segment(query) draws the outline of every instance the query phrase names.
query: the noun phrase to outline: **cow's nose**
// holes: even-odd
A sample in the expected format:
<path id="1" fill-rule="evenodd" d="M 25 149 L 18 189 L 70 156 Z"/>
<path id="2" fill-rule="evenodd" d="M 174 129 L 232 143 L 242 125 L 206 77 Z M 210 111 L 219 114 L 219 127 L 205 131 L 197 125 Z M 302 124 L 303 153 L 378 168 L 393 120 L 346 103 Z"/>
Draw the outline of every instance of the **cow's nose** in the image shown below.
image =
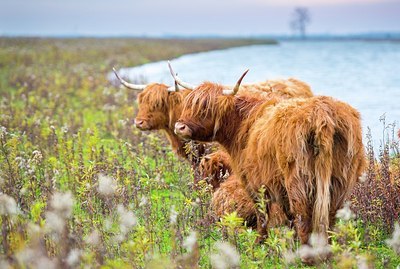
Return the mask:
<path id="1" fill-rule="evenodd" d="M 135 119 L 135 125 L 139 127 L 143 125 L 144 120 L 141 120 Z"/>
<path id="2" fill-rule="evenodd" d="M 188 126 L 182 123 L 177 122 L 175 125 L 175 133 L 179 135 L 186 136 L 191 136 L 191 131 Z"/>

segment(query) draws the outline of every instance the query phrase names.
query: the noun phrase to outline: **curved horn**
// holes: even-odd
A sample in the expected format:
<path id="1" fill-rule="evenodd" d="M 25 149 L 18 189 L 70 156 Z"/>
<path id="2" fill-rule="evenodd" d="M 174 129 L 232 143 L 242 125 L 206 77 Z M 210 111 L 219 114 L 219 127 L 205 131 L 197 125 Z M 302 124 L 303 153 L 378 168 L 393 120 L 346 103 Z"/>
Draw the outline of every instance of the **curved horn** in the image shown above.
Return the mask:
<path id="1" fill-rule="evenodd" d="M 113 66 L 113 71 L 117 78 L 120 82 L 123 85 L 127 88 L 129 89 L 136 90 L 143 90 L 145 89 L 147 85 L 145 84 L 135 84 L 129 83 L 120 77 L 115 68 Z"/>
<path id="2" fill-rule="evenodd" d="M 228 89 L 230 90 L 223 90 L 223 94 L 226 95 L 235 95 L 238 91 L 240 87 L 240 85 L 243 79 L 248 72 L 249 70 L 248 68 L 241 76 L 232 90 Z"/>
<path id="3" fill-rule="evenodd" d="M 189 90 L 192 90 L 196 88 L 197 87 L 193 85 L 185 82 L 181 80 L 173 70 L 171 65 L 170 61 L 168 61 L 168 65 L 170 70 L 170 72 L 174 79 L 176 83 L 176 85 L 179 85 Z"/>

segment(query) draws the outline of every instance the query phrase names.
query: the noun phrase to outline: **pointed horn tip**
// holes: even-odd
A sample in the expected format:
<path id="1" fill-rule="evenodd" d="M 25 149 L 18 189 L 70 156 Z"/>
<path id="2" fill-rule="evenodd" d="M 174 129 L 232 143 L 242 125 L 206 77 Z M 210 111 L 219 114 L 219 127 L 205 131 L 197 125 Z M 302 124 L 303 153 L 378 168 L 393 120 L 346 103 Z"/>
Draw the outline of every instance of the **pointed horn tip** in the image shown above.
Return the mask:
<path id="1" fill-rule="evenodd" d="M 238 81 L 238 85 L 239 84 L 241 83 L 243 79 L 249 71 L 249 69 L 247 69 L 242 75 Z"/>
<path id="2" fill-rule="evenodd" d="M 170 72 L 174 79 L 175 79 L 176 76 L 174 72 L 170 61 L 168 61 L 168 65 Z"/>
<path id="3" fill-rule="evenodd" d="M 246 69 L 242 76 L 243 77 L 248 73 L 250 69 Z"/>
<path id="4" fill-rule="evenodd" d="M 116 69 L 113 67 L 112 69 L 114 73 L 119 80 L 121 80 L 121 79 Z"/>

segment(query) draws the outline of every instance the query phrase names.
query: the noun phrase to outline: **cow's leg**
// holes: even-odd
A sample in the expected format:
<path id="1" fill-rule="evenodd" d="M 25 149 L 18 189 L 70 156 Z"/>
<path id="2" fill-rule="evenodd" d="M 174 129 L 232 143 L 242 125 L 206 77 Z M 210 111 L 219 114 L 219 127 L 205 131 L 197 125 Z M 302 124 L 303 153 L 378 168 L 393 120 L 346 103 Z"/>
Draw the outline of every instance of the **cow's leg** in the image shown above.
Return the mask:
<path id="1" fill-rule="evenodd" d="M 351 191 L 354 184 L 349 184 L 347 180 L 339 180 L 338 178 L 334 177 L 333 176 L 331 183 L 332 184 L 331 189 L 331 201 L 329 218 L 330 216 L 329 222 L 329 226 L 331 230 L 334 225 L 336 220 L 336 215 L 337 211 L 343 207 L 345 199 L 348 197 L 350 191 Z"/>
<path id="2" fill-rule="evenodd" d="M 309 180 L 306 176 L 302 175 L 294 175 L 294 172 L 291 176 L 285 179 L 285 184 L 289 200 L 290 210 L 294 217 L 294 223 L 296 228 L 297 234 L 302 244 L 307 244 L 312 230 L 312 204 L 309 198 L 311 189 L 306 186 L 309 184 Z"/>

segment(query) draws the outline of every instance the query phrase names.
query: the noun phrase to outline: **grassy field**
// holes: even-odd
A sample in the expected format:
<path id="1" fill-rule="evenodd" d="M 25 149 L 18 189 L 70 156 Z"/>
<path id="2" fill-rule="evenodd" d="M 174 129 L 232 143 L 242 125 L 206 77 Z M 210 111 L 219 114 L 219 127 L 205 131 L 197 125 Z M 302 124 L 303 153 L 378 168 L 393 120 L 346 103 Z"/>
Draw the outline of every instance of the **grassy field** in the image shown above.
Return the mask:
<path id="1" fill-rule="evenodd" d="M 242 220 L 234 214 L 227 216 L 217 223 L 209 220 L 210 195 L 206 185 L 194 188 L 190 165 L 174 156 L 164 137 L 156 132 L 144 133 L 132 127 L 136 111 L 135 93 L 114 87 L 105 78 L 112 67 L 132 66 L 158 60 L 172 59 L 183 54 L 253 44 L 272 43 L 264 40 L 240 40 L 88 39 L 20 39 L 2 38 L 0 42 L 0 227 L 0 268 L 197 268 L 302 268 L 299 255 L 321 255 L 325 252 L 333 252 L 332 258 L 318 266 L 325 268 L 396 268 L 400 263 L 400 228 L 392 235 L 393 230 L 400 213 L 400 168 L 398 139 L 392 137 L 386 140 L 376 157 L 371 146 L 366 144 L 370 161 L 364 183 L 358 185 L 351 198 L 352 208 L 358 217 L 353 217 L 348 208 L 342 211 L 342 216 L 331 235 L 332 241 L 330 250 L 320 245 L 316 239 L 312 248 L 299 247 L 293 231 L 286 227 L 272 229 L 266 242 L 260 246 L 254 243 L 257 234 L 243 226 Z"/>

